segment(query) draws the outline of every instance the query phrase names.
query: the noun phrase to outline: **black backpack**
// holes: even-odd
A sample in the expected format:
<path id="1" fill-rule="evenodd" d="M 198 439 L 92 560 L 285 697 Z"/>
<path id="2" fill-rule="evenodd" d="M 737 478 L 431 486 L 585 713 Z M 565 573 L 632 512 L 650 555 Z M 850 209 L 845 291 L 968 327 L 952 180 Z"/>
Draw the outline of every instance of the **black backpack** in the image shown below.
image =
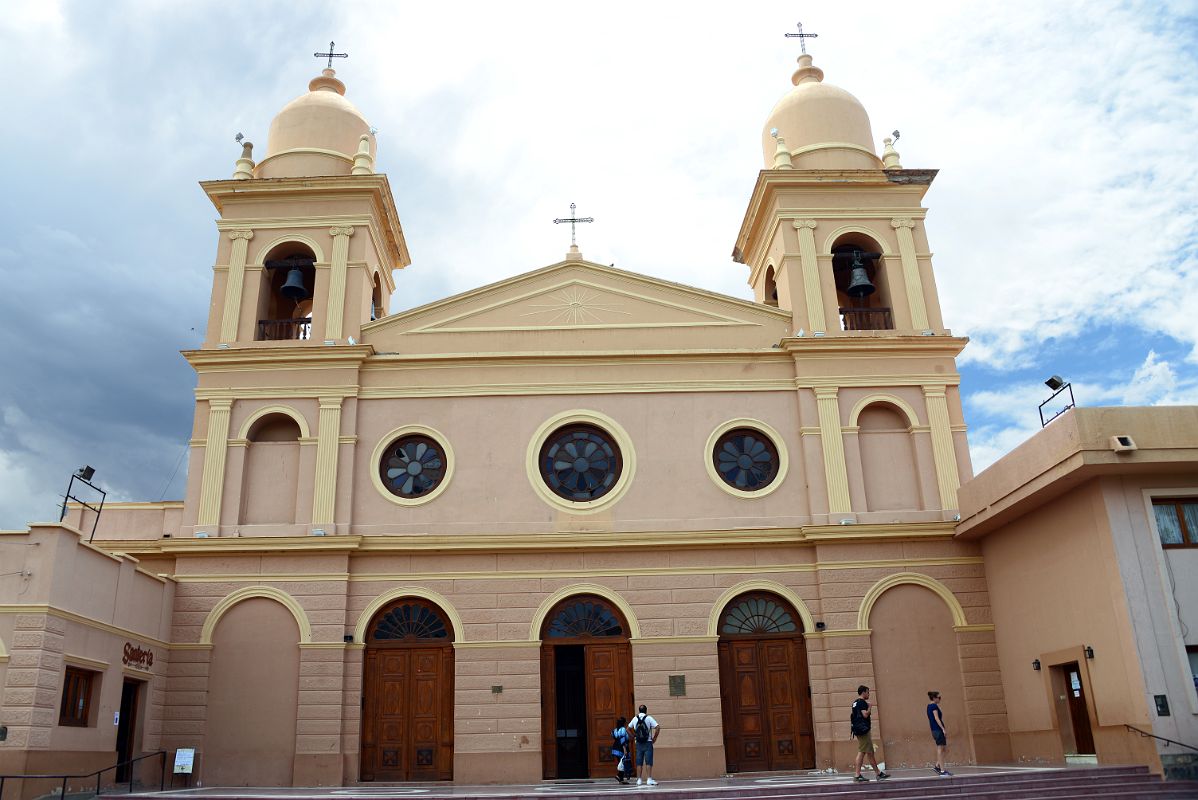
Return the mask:
<path id="1" fill-rule="evenodd" d="M 637 714 L 634 724 L 634 729 L 637 743 L 647 743 L 650 739 L 650 729 L 644 715 Z"/>
<path id="2" fill-rule="evenodd" d="M 858 708 L 857 702 L 853 703 L 850 718 L 850 723 L 852 736 L 861 736 L 870 732 L 870 722 L 861 712 Z"/>

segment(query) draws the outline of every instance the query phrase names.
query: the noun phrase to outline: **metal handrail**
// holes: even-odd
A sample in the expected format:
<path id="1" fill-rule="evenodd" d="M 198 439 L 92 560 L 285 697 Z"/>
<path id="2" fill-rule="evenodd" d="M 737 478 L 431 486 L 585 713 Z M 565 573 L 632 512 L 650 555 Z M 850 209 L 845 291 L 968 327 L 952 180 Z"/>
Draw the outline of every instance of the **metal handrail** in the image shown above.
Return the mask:
<path id="1" fill-rule="evenodd" d="M 1150 737 L 1164 742 L 1170 745 L 1177 745 L 1198 752 L 1198 747 L 1156 735 L 1152 733 L 1144 731 L 1126 723 L 1124 727 L 1130 731 L 1138 733 L 1143 737 Z"/>
<path id="2" fill-rule="evenodd" d="M 164 791 L 165 785 L 166 750 L 161 750 L 146 754 L 116 764 L 91 773 L 79 774 L 22 774 L 0 775 L 0 800 L 2 800 L 5 782 L 9 778 L 24 779 L 39 779 L 62 778 L 61 797 L 65 800 L 67 793 L 67 781 L 71 779 L 90 778 L 94 776 L 96 780 L 96 796 L 101 793 L 101 777 L 103 773 L 153 757 L 161 757 L 160 791 Z M 130 769 L 129 774 L 129 794 L 133 793 L 134 770 Z"/>

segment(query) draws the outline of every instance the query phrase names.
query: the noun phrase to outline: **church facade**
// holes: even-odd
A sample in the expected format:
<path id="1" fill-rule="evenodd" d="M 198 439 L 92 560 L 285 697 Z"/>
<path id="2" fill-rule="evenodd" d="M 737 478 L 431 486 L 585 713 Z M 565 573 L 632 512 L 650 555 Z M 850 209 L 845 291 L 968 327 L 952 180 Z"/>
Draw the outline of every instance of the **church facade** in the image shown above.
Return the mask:
<path id="1" fill-rule="evenodd" d="M 0 535 L 0 551 L 22 571 L 0 583 L 1 772 L 97 768 L 144 751 L 196 748 L 196 776 L 206 785 L 336 785 L 357 781 L 508 781 L 611 776 L 610 729 L 643 702 L 662 725 L 656 773 L 663 778 L 847 766 L 855 753 L 846 718 L 858 684 L 873 686 L 880 759 L 893 766 L 927 764 L 926 691 L 938 690 L 954 727 L 953 759 L 997 764 L 1014 757 L 980 543 L 954 538 L 960 484 L 972 477 L 954 362 L 966 342 L 943 327 L 921 204 L 935 171 L 903 168 L 889 141 L 879 159 L 865 109 L 804 57 L 763 131 L 763 159 L 734 248 L 756 298 L 746 301 L 592 263 L 574 246 L 560 262 L 404 312 L 387 314 L 410 259 L 388 177 L 374 172 L 375 138 L 330 69 L 275 117 L 263 158 L 247 147 L 231 178 L 201 184 L 219 214 L 207 341 L 184 355 L 199 376 L 187 491 L 183 502 L 109 505 L 92 536 L 90 511 L 75 507 L 65 522 Z"/>

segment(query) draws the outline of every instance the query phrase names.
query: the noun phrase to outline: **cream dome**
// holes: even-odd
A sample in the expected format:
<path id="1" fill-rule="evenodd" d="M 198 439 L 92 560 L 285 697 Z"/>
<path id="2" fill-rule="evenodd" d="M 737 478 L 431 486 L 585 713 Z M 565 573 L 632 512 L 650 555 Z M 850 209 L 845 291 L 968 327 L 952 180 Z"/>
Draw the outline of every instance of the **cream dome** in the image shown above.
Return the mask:
<path id="1" fill-rule="evenodd" d="M 345 86 L 332 69 L 326 69 L 309 83 L 309 92 L 288 103 L 273 119 L 269 132 L 266 156 L 258 165 L 254 175 L 259 178 L 302 177 L 350 174 L 361 137 L 370 133 L 370 125 L 354 105 L 344 97 Z M 371 157 L 375 152 L 374 136 L 368 136 Z"/>
<path id="2" fill-rule="evenodd" d="M 823 71 L 812 65 L 812 56 L 804 54 L 798 59 L 799 67 L 791 78 L 796 87 L 780 100 L 770 114 L 763 131 L 763 151 L 766 169 L 773 169 L 778 146 L 771 133 L 775 128 L 791 154 L 793 167 L 797 169 L 878 169 L 883 166 L 875 154 L 869 118 L 862 104 L 850 93 L 833 85 L 822 83 Z"/>

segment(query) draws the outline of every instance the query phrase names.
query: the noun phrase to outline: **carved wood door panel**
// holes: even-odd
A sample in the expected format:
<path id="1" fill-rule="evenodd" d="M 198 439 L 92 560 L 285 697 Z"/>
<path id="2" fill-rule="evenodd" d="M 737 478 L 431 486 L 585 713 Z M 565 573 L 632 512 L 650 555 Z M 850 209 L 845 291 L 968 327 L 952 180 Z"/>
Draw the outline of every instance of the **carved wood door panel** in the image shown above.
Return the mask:
<path id="1" fill-rule="evenodd" d="M 451 647 L 438 646 L 429 648 L 409 647 L 369 650 L 366 657 L 364 719 L 362 745 L 362 779 L 383 781 L 448 780 L 452 778 L 452 692 L 453 660 Z"/>
<path id="2" fill-rule="evenodd" d="M 727 767 L 730 772 L 811 768 L 815 763 L 813 727 L 808 688 L 805 650 L 800 639 L 753 639 L 720 641 L 719 648 L 721 687 Z"/>
<path id="3" fill-rule="evenodd" d="M 630 714 L 632 701 L 627 680 L 631 670 L 624 667 L 630 663 L 629 645 L 625 642 L 618 643 L 588 644 L 585 648 L 585 662 L 589 732 L 589 752 L 588 763 L 591 778 L 599 777 L 614 770 L 613 758 L 611 752 L 612 731 L 619 716 Z"/>

